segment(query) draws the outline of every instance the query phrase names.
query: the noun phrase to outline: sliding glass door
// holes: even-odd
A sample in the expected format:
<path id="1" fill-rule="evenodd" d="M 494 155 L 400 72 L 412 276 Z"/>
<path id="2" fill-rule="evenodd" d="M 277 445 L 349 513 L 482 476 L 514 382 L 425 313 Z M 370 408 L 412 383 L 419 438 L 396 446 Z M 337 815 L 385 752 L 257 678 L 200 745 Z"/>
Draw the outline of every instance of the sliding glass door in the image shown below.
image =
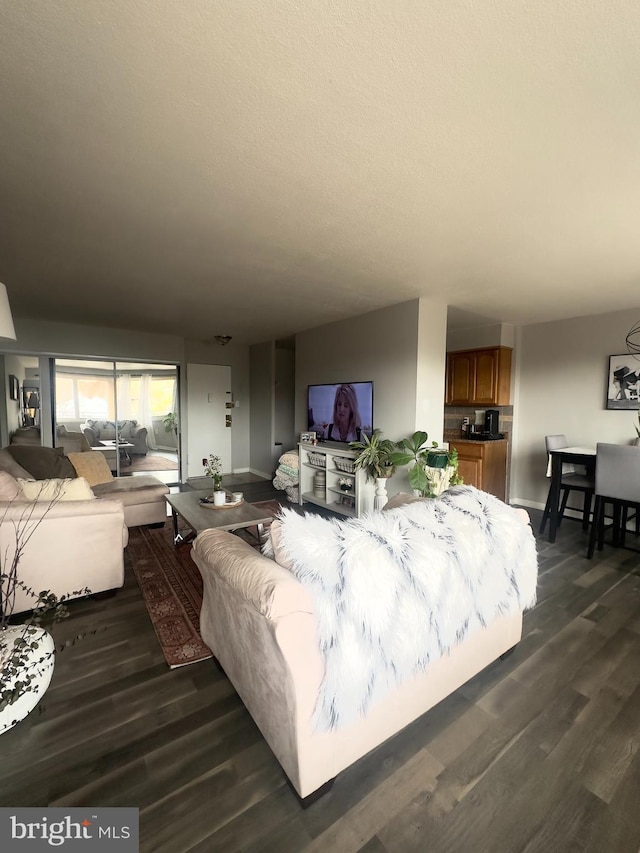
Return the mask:
<path id="1" fill-rule="evenodd" d="M 55 444 L 68 450 L 76 441 L 82 444 L 81 448 L 103 453 L 113 474 L 136 476 L 151 472 L 167 483 L 179 482 L 179 444 L 177 431 L 179 391 L 177 365 L 170 365 L 78 359 L 54 359 L 54 424 Z M 165 427 L 165 421 L 171 424 L 170 428 Z"/>

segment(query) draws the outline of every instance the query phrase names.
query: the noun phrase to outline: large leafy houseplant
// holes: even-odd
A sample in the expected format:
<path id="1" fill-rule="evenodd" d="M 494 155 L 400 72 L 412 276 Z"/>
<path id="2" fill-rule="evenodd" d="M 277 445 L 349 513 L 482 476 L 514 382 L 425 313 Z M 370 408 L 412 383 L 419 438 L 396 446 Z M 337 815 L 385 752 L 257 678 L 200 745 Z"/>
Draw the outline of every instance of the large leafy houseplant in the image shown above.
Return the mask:
<path id="1" fill-rule="evenodd" d="M 394 450 L 390 455 L 391 462 L 397 466 L 411 465 L 408 471 L 408 479 L 411 486 L 416 492 L 425 497 L 433 497 L 449 486 L 459 484 L 462 480 L 458 474 L 458 455 L 455 448 L 448 450 L 439 448 L 437 442 L 433 441 L 429 444 L 426 431 L 418 430 L 411 435 L 397 442 Z"/>
<path id="2" fill-rule="evenodd" d="M 163 418 L 163 423 L 165 432 L 169 432 L 173 431 L 177 435 L 178 423 L 178 416 L 176 412 L 168 412 Z"/>
<path id="3" fill-rule="evenodd" d="M 375 429 L 370 436 L 363 432 L 359 441 L 353 441 L 349 443 L 349 448 L 360 451 L 354 462 L 356 471 L 364 470 L 369 478 L 373 479 L 390 477 L 395 469 L 390 457 L 396 445 L 391 440 L 382 438 L 380 429 Z"/>

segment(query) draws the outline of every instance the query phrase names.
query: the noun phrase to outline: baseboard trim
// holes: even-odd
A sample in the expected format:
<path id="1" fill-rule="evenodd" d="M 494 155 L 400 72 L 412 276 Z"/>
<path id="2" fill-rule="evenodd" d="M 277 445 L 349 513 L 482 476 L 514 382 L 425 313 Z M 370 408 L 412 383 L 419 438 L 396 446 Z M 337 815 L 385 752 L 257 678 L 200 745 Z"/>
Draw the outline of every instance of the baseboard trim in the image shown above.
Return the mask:
<path id="1" fill-rule="evenodd" d="M 247 472 L 256 476 L 260 476 L 267 480 L 273 480 L 273 473 L 266 473 L 258 469 L 250 468 Z"/>

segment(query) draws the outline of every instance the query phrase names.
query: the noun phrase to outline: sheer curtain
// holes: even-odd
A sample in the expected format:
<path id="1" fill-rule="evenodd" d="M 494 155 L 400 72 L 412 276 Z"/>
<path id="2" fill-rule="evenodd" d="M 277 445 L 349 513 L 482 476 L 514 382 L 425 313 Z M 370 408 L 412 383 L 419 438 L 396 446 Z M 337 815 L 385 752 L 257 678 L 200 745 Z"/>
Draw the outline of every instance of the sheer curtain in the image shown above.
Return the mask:
<path id="1" fill-rule="evenodd" d="M 147 428 L 147 446 L 152 450 L 156 450 L 157 446 L 153 426 L 153 419 L 151 405 L 151 388 L 152 376 L 148 374 L 119 374 L 117 381 L 117 402 L 118 420 L 137 420 L 139 425 Z"/>

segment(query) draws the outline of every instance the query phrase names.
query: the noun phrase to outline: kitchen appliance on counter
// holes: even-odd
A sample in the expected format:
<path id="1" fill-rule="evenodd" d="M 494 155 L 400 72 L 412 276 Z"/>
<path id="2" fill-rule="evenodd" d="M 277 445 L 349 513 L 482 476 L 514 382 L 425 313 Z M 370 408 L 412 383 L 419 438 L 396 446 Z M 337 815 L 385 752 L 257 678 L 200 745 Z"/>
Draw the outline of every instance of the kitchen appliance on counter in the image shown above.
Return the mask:
<path id="1" fill-rule="evenodd" d="M 486 409 L 484 416 L 484 422 L 481 428 L 474 426 L 474 430 L 469 431 L 467 438 L 486 441 L 489 440 L 497 440 L 503 438 L 503 435 L 498 431 L 499 427 L 499 415 L 500 413 L 498 409 Z"/>

